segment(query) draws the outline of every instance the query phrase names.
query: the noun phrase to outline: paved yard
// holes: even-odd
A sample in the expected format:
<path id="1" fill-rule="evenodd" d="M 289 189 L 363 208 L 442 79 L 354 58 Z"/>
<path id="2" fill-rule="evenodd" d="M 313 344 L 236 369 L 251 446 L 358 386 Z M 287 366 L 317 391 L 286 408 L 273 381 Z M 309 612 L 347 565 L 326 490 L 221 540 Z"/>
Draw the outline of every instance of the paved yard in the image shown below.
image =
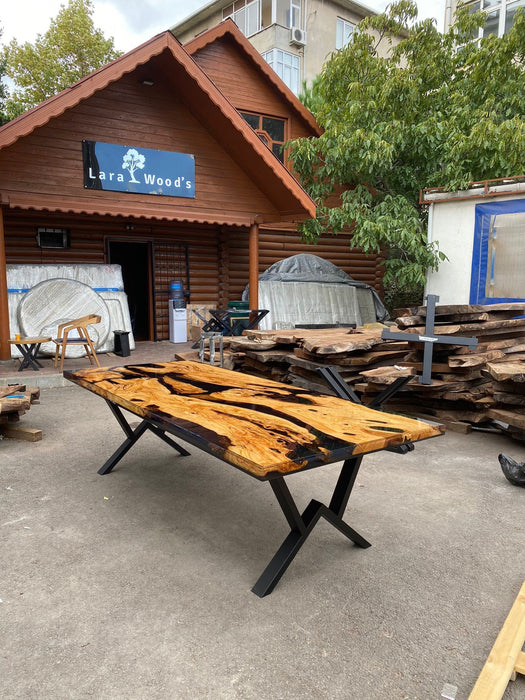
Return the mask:
<path id="1" fill-rule="evenodd" d="M 318 526 L 273 593 L 261 600 L 249 590 L 288 530 L 269 487 L 190 447 L 193 456 L 182 458 L 152 434 L 146 434 L 110 475 L 102 477 L 95 472 L 123 436 L 104 402 L 80 388 L 42 389 L 41 401 L 22 419 L 27 426 L 44 429 L 41 443 L 0 440 L 0 630 L 1 698 L 133 699 L 323 699 L 352 700 L 439 699 L 445 683 L 458 687 L 456 700 L 466 700 L 525 577 L 525 491 L 506 482 L 496 456 L 503 451 L 524 461 L 525 447 L 500 434 L 448 435 L 419 444 L 406 457 L 384 452 L 366 457 L 347 510 L 347 520 L 374 544 L 367 551 L 355 547 L 323 521 Z M 288 484 L 302 507 L 313 495 L 323 501 L 329 494 L 338 469 L 334 465 L 288 478 Z M 525 698 L 525 679 L 520 678 L 508 688 L 505 698 Z"/>

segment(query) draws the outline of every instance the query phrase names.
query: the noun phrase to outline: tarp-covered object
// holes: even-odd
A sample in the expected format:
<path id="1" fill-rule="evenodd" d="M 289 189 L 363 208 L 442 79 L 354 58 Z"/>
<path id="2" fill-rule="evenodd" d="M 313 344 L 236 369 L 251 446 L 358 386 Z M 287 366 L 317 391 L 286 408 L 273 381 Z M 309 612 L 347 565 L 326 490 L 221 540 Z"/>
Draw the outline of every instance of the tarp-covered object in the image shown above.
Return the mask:
<path id="1" fill-rule="evenodd" d="M 123 330 L 129 332 L 130 350 L 135 348 L 127 297 L 123 285 L 121 265 L 75 264 L 68 265 L 52 264 L 8 264 L 6 268 L 7 276 L 10 332 L 13 337 L 17 333 L 24 335 L 33 334 L 54 336 L 59 322 L 84 315 L 90 304 L 89 299 L 97 298 L 92 310 L 105 319 L 103 324 L 89 329 L 97 339 L 97 352 L 109 352 L 114 350 L 114 330 Z M 62 298 L 62 307 L 56 305 L 58 298 L 54 300 L 55 317 L 47 319 L 51 324 L 50 329 L 47 322 L 38 328 L 34 327 L 35 319 L 31 318 L 33 311 L 23 313 L 24 319 L 20 318 L 20 309 L 24 299 L 28 294 L 43 307 L 47 304 L 48 296 L 33 293 L 33 289 L 42 290 L 40 284 L 46 281 L 66 283 L 73 280 L 80 284 L 80 288 L 88 287 L 84 301 L 77 309 L 67 309 L 69 302 L 67 292 Z M 83 347 L 73 347 L 67 349 L 67 357 L 79 357 L 83 352 Z M 43 354 L 54 354 L 55 345 L 50 343 L 42 346 L 41 350 Z M 12 357 L 21 357 L 19 350 L 13 345 L 11 351 Z M 102 312 L 98 308 L 102 298 Z"/>
<path id="2" fill-rule="evenodd" d="M 305 324 L 334 324 L 355 323 L 359 325 L 369 322 L 378 321 L 383 322 L 388 319 L 388 313 L 377 293 L 371 286 L 353 279 L 346 273 L 331 262 L 311 254 L 298 254 L 279 261 L 271 266 L 259 276 L 259 308 L 265 308 L 271 311 L 259 326 L 268 329 Z M 249 289 L 247 286 L 243 293 L 243 300 L 248 300 Z"/>

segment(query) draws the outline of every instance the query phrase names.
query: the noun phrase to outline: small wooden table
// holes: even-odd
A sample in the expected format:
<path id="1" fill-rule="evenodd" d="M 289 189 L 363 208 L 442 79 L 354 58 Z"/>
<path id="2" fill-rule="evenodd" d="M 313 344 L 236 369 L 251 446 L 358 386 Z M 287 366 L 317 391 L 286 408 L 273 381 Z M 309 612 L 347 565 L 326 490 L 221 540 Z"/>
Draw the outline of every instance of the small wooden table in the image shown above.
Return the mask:
<path id="1" fill-rule="evenodd" d="M 31 367 L 35 372 L 44 366 L 38 361 L 37 357 L 41 344 L 52 341 L 51 337 L 21 337 L 17 339 L 10 339 L 8 342 L 15 345 L 22 354 L 23 358 L 18 371 L 22 371 L 26 367 Z"/>
<path id="2" fill-rule="evenodd" d="M 241 470 L 260 481 L 268 481 L 287 520 L 291 531 L 252 589 L 260 597 L 271 592 L 321 517 L 325 519 L 359 547 L 369 547 L 370 543 L 342 519 L 364 454 L 385 449 L 394 449 L 407 443 L 437 436 L 443 432 L 442 426 L 376 410 L 338 398 L 196 362 L 181 361 L 158 364 L 131 365 L 112 368 L 94 368 L 63 372 L 66 378 L 104 398 L 126 435 L 126 439 L 99 470 L 99 474 L 108 474 L 147 429 L 153 432 L 183 455 L 190 454 L 165 433 L 171 434 Z M 338 461 L 344 462 L 328 507 L 313 498 L 301 515 L 285 482 L 285 476 Z M 122 408 L 142 418 L 142 422 L 133 430 L 122 413 Z"/>

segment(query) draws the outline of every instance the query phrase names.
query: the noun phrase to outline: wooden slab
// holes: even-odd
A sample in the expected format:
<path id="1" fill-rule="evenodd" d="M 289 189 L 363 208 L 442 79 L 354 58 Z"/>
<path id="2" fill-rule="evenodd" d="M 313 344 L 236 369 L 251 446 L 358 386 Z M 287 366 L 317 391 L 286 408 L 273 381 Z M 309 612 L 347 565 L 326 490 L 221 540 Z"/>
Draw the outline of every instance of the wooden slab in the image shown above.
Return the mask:
<path id="1" fill-rule="evenodd" d="M 494 350 L 482 353 L 476 353 L 465 355 L 460 355 L 456 356 L 452 355 L 448 357 L 448 365 L 452 368 L 462 368 L 467 367 L 469 368 L 483 366 L 488 362 L 497 359 L 505 357 L 505 353 L 501 350 Z"/>
<path id="2" fill-rule="evenodd" d="M 261 479 L 277 473 L 283 474 L 340 460 L 386 447 L 436 436 L 442 433 L 442 426 L 430 426 L 423 422 L 376 411 L 341 399 L 315 393 L 299 388 L 199 363 L 185 362 L 160 363 L 110 368 L 95 368 L 63 372 L 66 378 L 134 413 L 152 421 L 188 442 Z"/>
<path id="3" fill-rule="evenodd" d="M 520 318 L 516 319 L 505 319 L 493 321 L 488 321 L 481 324 L 471 323 L 456 323 L 449 325 L 443 325 L 436 328 L 436 335 L 452 335 L 466 336 L 474 334 L 478 336 L 489 334 L 489 331 L 499 331 L 504 332 L 510 329 L 518 329 L 523 332 L 525 324 L 525 318 Z M 425 334 L 425 326 L 416 326 L 405 329 L 407 333 Z"/>
<path id="4" fill-rule="evenodd" d="M 511 362 L 493 363 L 487 363 L 486 368 L 491 376 L 498 381 L 502 381 L 511 380 L 515 382 L 525 382 L 525 362 Z"/>
<path id="5" fill-rule="evenodd" d="M 487 412 L 489 417 L 518 428 L 525 431 L 525 416 L 520 408 L 514 410 L 497 408 L 490 408 Z"/>
<path id="6" fill-rule="evenodd" d="M 462 355 L 466 354 L 486 352 L 498 349 L 504 350 L 519 344 L 525 343 L 525 337 L 521 336 L 516 337 L 512 337 L 505 339 L 496 339 L 485 342 L 479 342 L 475 350 L 468 347 L 456 347 L 454 351 L 454 355 Z"/>
<path id="7" fill-rule="evenodd" d="M 7 423 L 8 424 L 0 424 L 0 433 L 3 437 L 26 441 L 34 442 L 42 440 L 42 430 L 30 428 L 23 426 L 15 425 Z"/>
<path id="8" fill-rule="evenodd" d="M 270 339 L 254 338 L 243 336 L 237 336 L 239 337 L 232 338 L 230 342 L 230 349 L 235 352 L 242 351 L 267 351 L 277 347 L 278 343 L 274 340 Z"/>
<path id="9" fill-rule="evenodd" d="M 510 312 L 516 315 L 520 315 L 525 313 L 525 303 L 517 302 L 505 303 L 481 305 L 436 305 L 435 310 L 436 316 L 447 315 L 452 315 L 470 313 L 480 313 L 487 312 L 491 313 L 502 312 Z M 418 315 L 426 317 L 427 306 L 419 306 L 417 307 L 411 307 L 395 310 L 395 316 L 401 316 Z"/>

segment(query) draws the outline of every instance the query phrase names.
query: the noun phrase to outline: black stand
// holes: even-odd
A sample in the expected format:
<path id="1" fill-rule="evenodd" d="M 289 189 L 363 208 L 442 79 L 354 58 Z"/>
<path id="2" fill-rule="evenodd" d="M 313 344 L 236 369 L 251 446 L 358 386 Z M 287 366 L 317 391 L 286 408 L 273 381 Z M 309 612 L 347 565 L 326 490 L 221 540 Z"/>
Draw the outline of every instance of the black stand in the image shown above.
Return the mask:
<path id="1" fill-rule="evenodd" d="M 460 345 L 475 348 L 477 345 L 477 339 L 453 336 L 434 335 L 435 315 L 435 309 L 436 303 L 440 297 L 436 295 L 427 295 L 427 307 L 425 327 L 425 336 L 412 333 L 393 332 L 386 328 L 382 333 L 382 339 L 387 340 L 399 340 L 411 342 L 419 342 L 424 343 L 423 371 L 419 378 L 420 384 L 430 385 L 432 382 L 431 376 L 432 366 L 433 348 L 435 343 L 453 345 Z"/>
<path id="2" fill-rule="evenodd" d="M 282 476 L 270 480 L 270 484 L 290 527 L 290 532 L 252 589 L 254 593 L 260 597 L 264 597 L 271 592 L 295 557 L 298 552 L 321 517 L 325 518 L 329 522 L 344 535 L 358 546 L 364 548 L 371 546 L 369 542 L 343 521 L 342 517 L 344 513 L 362 461 L 362 456 L 347 459 L 344 463 L 328 507 L 316 500 L 312 500 L 301 515 Z"/>
<path id="3" fill-rule="evenodd" d="M 165 431 L 146 420 L 144 420 L 133 430 L 122 413 L 119 407 L 106 399 L 106 402 L 123 430 L 128 437 L 98 471 L 99 474 L 103 475 L 111 472 L 114 467 L 145 432 L 147 430 L 151 431 L 176 450 L 183 456 L 188 456 L 190 453 L 181 446 L 166 435 Z"/>
<path id="4" fill-rule="evenodd" d="M 37 357 L 41 344 L 40 342 L 31 344 L 16 343 L 16 346 L 23 355 L 23 359 L 17 371 L 21 371 L 27 367 L 31 367 L 35 371 L 40 371 L 38 370 L 44 366 L 37 360 Z"/>

